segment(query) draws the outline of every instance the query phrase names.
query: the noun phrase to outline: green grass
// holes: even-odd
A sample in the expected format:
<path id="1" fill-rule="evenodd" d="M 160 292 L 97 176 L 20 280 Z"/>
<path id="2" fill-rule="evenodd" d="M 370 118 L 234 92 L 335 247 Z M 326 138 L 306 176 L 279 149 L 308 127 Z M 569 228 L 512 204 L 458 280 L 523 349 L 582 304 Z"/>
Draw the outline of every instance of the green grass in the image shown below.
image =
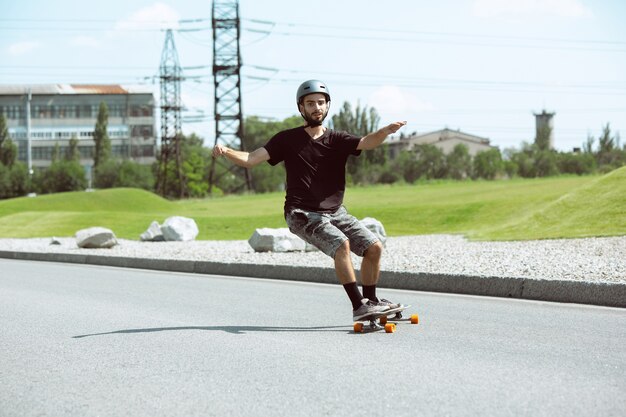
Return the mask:
<path id="1" fill-rule="evenodd" d="M 626 235 L 626 166 L 596 179 L 565 194 L 556 200 L 539 209 L 508 223 L 490 228 L 477 236 L 487 239 L 526 239 L 529 235 L 534 239 L 540 239 L 558 237 L 566 238 L 600 236 Z"/>
<path id="2" fill-rule="evenodd" d="M 406 185 L 354 187 L 347 190 L 345 204 L 357 218 L 374 217 L 382 221 L 389 236 L 443 233 L 463 234 L 474 240 L 516 240 L 597 236 L 626 235 L 626 167 L 602 176 L 548 178 L 527 180 L 459 182 L 435 182 Z M 79 229 L 94 226 L 110 227 L 120 238 L 137 239 L 153 220 L 162 223 L 168 216 L 179 215 L 194 218 L 200 229 L 199 239 L 214 240 L 247 239 L 258 227 L 285 227 L 282 211 L 284 193 L 274 193 L 171 202 L 145 191 L 133 189 L 115 189 L 92 192 L 65 193 L 0 201 L 0 237 L 29 237 L 72 236 Z"/>

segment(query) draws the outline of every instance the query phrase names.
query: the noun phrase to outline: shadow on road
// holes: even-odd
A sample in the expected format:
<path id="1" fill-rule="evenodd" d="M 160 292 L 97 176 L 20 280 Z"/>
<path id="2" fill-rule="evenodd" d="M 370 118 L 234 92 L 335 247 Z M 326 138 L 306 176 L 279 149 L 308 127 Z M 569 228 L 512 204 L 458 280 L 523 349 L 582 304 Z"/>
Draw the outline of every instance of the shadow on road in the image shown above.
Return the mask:
<path id="1" fill-rule="evenodd" d="M 108 332 L 80 335 L 71 337 L 77 339 L 88 337 L 121 334 L 154 333 L 152 332 L 174 331 L 197 330 L 208 331 L 222 331 L 233 334 L 245 334 L 249 332 L 326 332 L 331 331 L 340 332 L 344 332 L 349 329 L 347 326 L 334 326 L 312 327 L 285 327 L 263 326 L 184 326 L 180 327 L 162 327 L 154 328 L 132 329 L 119 330 Z"/>

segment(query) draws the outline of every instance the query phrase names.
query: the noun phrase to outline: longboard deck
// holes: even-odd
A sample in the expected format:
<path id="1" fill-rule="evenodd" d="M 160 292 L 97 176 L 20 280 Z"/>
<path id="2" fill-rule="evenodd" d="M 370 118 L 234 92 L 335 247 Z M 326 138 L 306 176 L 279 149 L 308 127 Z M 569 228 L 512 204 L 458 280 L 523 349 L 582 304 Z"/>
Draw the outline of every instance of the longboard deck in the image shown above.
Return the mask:
<path id="1" fill-rule="evenodd" d="M 419 318 L 417 314 L 413 314 L 410 318 L 403 318 L 401 312 L 412 306 L 409 305 L 400 305 L 400 307 L 382 312 L 369 315 L 356 321 L 353 326 L 355 333 L 364 333 L 385 330 L 386 333 L 393 333 L 396 329 L 396 324 L 393 322 L 400 321 L 409 321 L 413 324 L 419 324 Z M 380 324 L 375 321 L 379 320 Z"/>

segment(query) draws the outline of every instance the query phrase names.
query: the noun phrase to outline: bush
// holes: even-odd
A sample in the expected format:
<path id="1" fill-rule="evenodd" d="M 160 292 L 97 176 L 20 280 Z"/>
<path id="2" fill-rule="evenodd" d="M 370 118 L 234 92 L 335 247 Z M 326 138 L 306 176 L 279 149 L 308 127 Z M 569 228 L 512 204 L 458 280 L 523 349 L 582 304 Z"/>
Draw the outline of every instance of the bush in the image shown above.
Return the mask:
<path id="1" fill-rule="evenodd" d="M 119 163 L 119 174 L 114 186 L 119 187 L 124 187 L 139 188 L 150 191 L 154 190 L 155 180 L 151 166 L 147 165 L 143 165 L 130 161 L 126 160 Z"/>
<path id="2" fill-rule="evenodd" d="M 443 151 L 433 145 L 418 145 L 415 147 L 417 154 L 417 162 L 419 178 L 434 179 L 440 179 L 446 177 L 446 160 Z"/>
<path id="3" fill-rule="evenodd" d="M 101 163 L 94 169 L 94 173 L 93 186 L 100 189 L 113 188 L 118 180 L 119 172 L 119 164 L 117 161 L 109 159 Z"/>
<path id="4" fill-rule="evenodd" d="M 143 165 L 127 160 L 122 161 L 108 160 L 96 168 L 95 172 L 94 187 L 102 189 L 109 188 L 124 187 L 139 188 L 151 191 L 154 189 L 155 181 L 151 166 Z"/>
<path id="5" fill-rule="evenodd" d="M 482 178 L 492 180 L 503 171 L 504 165 L 499 149 L 494 148 L 487 151 L 480 152 L 475 155 L 473 163 L 473 174 L 474 178 Z"/>
<path id="6" fill-rule="evenodd" d="M 559 153 L 557 159 L 557 166 L 560 173 L 581 175 L 593 173 L 596 168 L 596 162 L 593 155 L 588 153 L 581 153 L 577 154 L 571 153 Z"/>
<path id="7" fill-rule="evenodd" d="M 85 190 L 88 185 L 84 169 L 77 161 L 55 161 L 47 169 L 37 172 L 34 178 L 34 186 L 38 193 L 50 193 Z"/>
<path id="8" fill-rule="evenodd" d="M 29 182 L 28 171 L 26 165 L 21 163 L 16 163 L 9 167 L 8 167 L 0 163 L 0 199 L 19 197 L 27 194 L 29 186 Z"/>

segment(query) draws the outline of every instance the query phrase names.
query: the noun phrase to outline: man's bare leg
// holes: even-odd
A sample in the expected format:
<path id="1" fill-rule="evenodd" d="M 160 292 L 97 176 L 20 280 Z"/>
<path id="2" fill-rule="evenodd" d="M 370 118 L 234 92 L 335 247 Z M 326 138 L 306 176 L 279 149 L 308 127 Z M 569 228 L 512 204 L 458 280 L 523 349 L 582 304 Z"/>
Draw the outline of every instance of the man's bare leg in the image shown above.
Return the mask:
<path id="1" fill-rule="evenodd" d="M 349 242 L 345 241 L 336 251 L 334 261 L 336 274 L 340 283 L 343 285 L 354 283 L 356 282 L 356 276 L 352 262 L 350 251 Z"/>
<path id="2" fill-rule="evenodd" d="M 380 242 L 375 242 L 366 250 L 362 260 L 361 269 L 361 280 L 363 285 L 366 286 L 376 285 L 378 282 L 380 274 L 380 266 L 383 247 Z"/>
<path id="3" fill-rule="evenodd" d="M 362 301 L 363 297 L 359 289 L 356 281 L 356 277 L 350 253 L 349 242 L 345 241 L 336 252 L 334 260 L 335 264 L 335 270 L 339 281 L 343 286 L 352 304 L 353 310 L 354 312 L 363 305 Z"/>

